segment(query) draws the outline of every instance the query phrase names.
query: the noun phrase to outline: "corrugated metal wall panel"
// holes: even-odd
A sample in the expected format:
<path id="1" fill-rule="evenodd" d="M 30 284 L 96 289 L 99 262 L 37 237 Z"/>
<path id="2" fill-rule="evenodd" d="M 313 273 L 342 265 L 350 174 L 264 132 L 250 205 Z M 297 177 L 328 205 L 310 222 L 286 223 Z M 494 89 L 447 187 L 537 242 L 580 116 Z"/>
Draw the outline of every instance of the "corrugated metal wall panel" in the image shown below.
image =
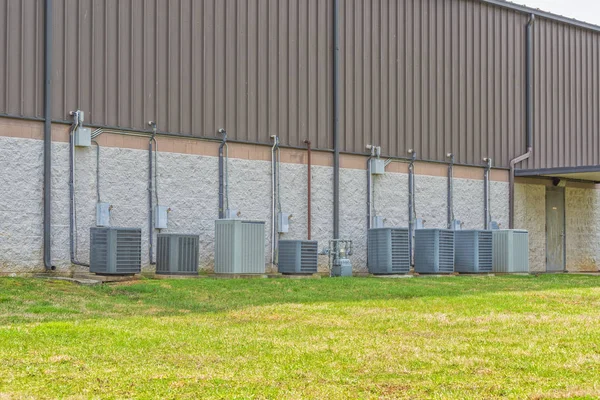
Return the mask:
<path id="1" fill-rule="evenodd" d="M 523 164 L 522 168 L 538 169 L 543 168 L 595 165 L 599 164 L 598 120 L 599 108 L 598 99 L 600 90 L 599 79 L 600 72 L 598 62 L 599 47 L 598 34 L 582 28 L 543 19 L 535 21 L 534 30 L 534 116 L 534 153 L 532 159 Z"/>
<path id="2" fill-rule="evenodd" d="M 278 134 L 283 145 L 304 146 L 303 141 L 309 137 L 316 148 L 331 148 L 331 23 L 332 11 L 329 2 L 310 0 L 222 0 L 132 0 L 126 1 L 54 0 L 55 38 L 53 119 L 67 120 L 69 111 L 78 108 L 85 110 L 87 123 L 145 130 L 149 120 L 156 120 L 160 130 L 202 137 L 215 137 L 219 128 L 227 128 L 230 139 L 269 144 L 271 135 Z M 0 0 L 14 8 L 17 1 Z M 22 70 L 18 64 L 10 69 Z"/>
<path id="3" fill-rule="evenodd" d="M 351 2 L 341 2 L 342 78 L 342 151 L 363 152 L 366 144 L 379 144 L 386 155 L 405 156 L 408 149 L 414 148 L 423 159 L 444 160 L 447 152 L 455 152 L 457 163 L 480 164 L 483 157 L 492 156 L 499 165 L 507 166 L 509 159 L 524 151 L 524 50 L 526 16 L 517 12 L 471 1 L 408 0 L 396 2 L 355 0 Z"/>
<path id="4" fill-rule="evenodd" d="M 307 137 L 317 149 L 332 148 L 332 1 L 311 0 L 102 0 L 54 0 L 54 31 L 53 118 L 66 121 L 69 111 L 78 108 L 85 110 L 87 123 L 145 130 L 148 120 L 157 120 L 159 130 L 213 138 L 220 127 L 228 129 L 230 139 L 269 144 L 271 134 L 279 134 L 283 145 L 302 146 Z M 511 158 L 525 151 L 525 27 L 528 17 L 525 13 L 474 0 L 349 0 L 340 2 L 340 111 L 341 145 L 344 152 L 365 152 L 366 143 L 379 144 L 387 156 L 406 156 L 409 148 L 417 149 L 419 158 L 444 161 L 446 152 L 454 152 L 458 163 L 480 164 L 483 157 L 493 157 L 497 166 L 507 167 Z M 599 164 L 600 53 L 598 32 L 539 17 L 534 24 L 534 155 L 521 168 L 538 168 Z M 0 53 L 0 113 L 40 118 L 43 114 L 43 0 L 0 0 Z"/>

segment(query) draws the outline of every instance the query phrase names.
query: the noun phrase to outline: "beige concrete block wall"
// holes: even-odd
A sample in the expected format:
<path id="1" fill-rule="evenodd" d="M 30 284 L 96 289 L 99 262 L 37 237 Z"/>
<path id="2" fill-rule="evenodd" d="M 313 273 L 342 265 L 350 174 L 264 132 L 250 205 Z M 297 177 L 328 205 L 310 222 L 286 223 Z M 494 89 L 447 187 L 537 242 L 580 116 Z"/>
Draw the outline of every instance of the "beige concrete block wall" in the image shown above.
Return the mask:
<path id="1" fill-rule="evenodd" d="M 575 188 L 567 187 L 565 192 L 566 214 L 566 250 L 567 270 L 572 271 L 598 271 L 599 267 L 598 261 L 600 256 L 600 193 L 594 187 L 588 188 Z"/>
<path id="2" fill-rule="evenodd" d="M 526 229 L 529 233 L 529 251 L 530 272 L 546 272 L 546 250 L 545 227 L 545 188 L 544 184 L 516 184 L 515 186 L 515 213 L 514 220 L 516 229 Z"/>

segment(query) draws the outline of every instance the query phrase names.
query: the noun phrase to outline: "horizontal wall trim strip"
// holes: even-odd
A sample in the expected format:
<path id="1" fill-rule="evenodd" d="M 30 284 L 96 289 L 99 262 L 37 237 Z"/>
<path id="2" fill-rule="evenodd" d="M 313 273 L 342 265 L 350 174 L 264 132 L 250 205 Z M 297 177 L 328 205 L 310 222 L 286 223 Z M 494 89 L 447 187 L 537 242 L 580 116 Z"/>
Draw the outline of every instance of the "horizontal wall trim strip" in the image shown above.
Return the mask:
<path id="1" fill-rule="evenodd" d="M 220 141 L 178 136 L 158 134 L 156 138 L 159 152 L 164 152 L 217 157 Z M 0 118 L 0 136 L 39 140 L 43 140 L 43 124 L 39 121 L 20 119 Z M 144 136 L 147 132 L 123 131 L 123 134 L 111 133 L 105 133 L 95 138 L 100 146 L 141 150 L 147 150 L 148 142 L 148 137 Z M 271 161 L 271 147 L 267 145 L 233 142 L 229 142 L 229 158 L 263 161 Z M 419 160 L 415 164 L 415 174 L 420 175 L 447 177 L 447 164 Z M 307 153 L 305 149 L 288 148 L 281 147 L 281 161 L 285 163 L 298 164 L 307 164 Z M 454 177 L 460 179 L 483 180 L 483 167 L 467 166 L 454 164 Z M 366 155 L 352 154 L 341 154 L 340 167 L 346 169 L 359 169 L 366 170 Z M 312 165 L 333 167 L 333 153 L 326 151 L 312 150 Z M 65 143 L 69 141 L 69 124 L 55 123 L 52 130 L 53 141 Z M 392 173 L 408 173 L 408 160 L 396 159 L 389 162 L 385 170 Z M 503 169 L 491 169 L 491 181 L 508 182 L 508 172 Z"/>
<path id="2" fill-rule="evenodd" d="M 515 170 L 515 176 L 523 176 L 525 177 L 530 176 L 556 175 L 557 174 L 581 173 L 594 172 L 600 172 L 600 165 L 593 165 L 591 166 L 562 167 L 553 168 L 533 169 L 519 170 Z"/>
<path id="3" fill-rule="evenodd" d="M 482 2 L 517 11 L 527 14 L 533 14 L 537 17 L 541 17 L 547 19 L 582 28 L 597 32 L 600 32 L 600 26 L 582 21 L 567 17 L 522 5 L 517 4 L 503 0 L 481 0 Z"/>

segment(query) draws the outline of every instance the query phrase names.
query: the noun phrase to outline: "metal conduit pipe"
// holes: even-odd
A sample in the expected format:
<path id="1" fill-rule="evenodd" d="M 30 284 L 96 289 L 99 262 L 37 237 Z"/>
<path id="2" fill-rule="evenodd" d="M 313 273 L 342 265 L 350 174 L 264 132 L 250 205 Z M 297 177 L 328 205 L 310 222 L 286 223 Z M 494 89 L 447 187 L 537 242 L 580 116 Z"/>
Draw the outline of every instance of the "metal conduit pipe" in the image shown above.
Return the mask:
<path id="1" fill-rule="evenodd" d="M 78 110 L 70 113 L 74 119 L 73 123 L 69 131 L 69 190 L 70 200 L 69 204 L 70 214 L 70 260 L 71 264 L 80 266 L 89 267 L 89 264 L 81 262 L 77 260 L 77 226 L 76 211 L 75 188 L 76 165 L 75 156 L 75 131 L 82 126 L 84 118 L 82 111 Z"/>
<path id="2" fill-rule="evenodd" d="M 414 181 L 414 165 L 416 158 L 416 153 L 413 149 L 409 149 L 409 154 L 411 154 L 411 160 L 409 164 L 408 187 L 408 194 L 409 198 L 408 205 L 409 236 L 409 252 L 410 262 L 412 265 L 412 258 L 413 250 L 412 252 L 415 220 L 415 211 L 414 204 L 415 200 Z"/>
<path id="3" fill-rule="evenodd" d="M 370 155 L 367 159 L 367 220 L 367 230 L 371 228 L 372 223 L 373 193 L 373 185 L 371 165 L 371 161 L 375 156 L 376 147 L 372 145 L 367 145 L 367 149 L 371 151 Z"/>
<path id="4" fill-rule="evenodd" d="M 52 86 L 52 70 L 53 14 L 52 12 L 53 4 L 52 0 L 45 0 L 44 7 L 45 16 L 44 19 L 44 27 L 45 31 L 44 40 L 44 136 L 43 153 L 44 161 L 43 184 L 43 240 L 44 266 L 47 271 L 57 269 L 52 263 L 52 255 L 51 246 L 52 240 L 51 217 L 51 211 L 52 199 L 51 195 L 52 171 L 52 135 L 51 131 L 52 123 L 52 96 L 51 92 Z"/>
<path id="5" fill-rule="evenodd" d="M 486 162 L 486 165 L 484 173 L 484 229 L 486 230 L 490 229 L 490 223 L 491 219 L 490 214 L 490 174 L 492 163 L 492 158 L 484 158 L 483 161 Z"/>
<path id="6" fill-rule="evenodd" d="M 509 184 L 509 229 L 514 229 L 515 199 L 515 169 L 516 165 L 530 158 L 533 151 L 533 141 L 532 137 L 533 131 L 533 24 L 536 16 L 532 13 L 526 27 L 526 85 L 525 89 L 526 95 L 526 152 L 510 161 Z"/>
<path id="7" fill-rule="evenodd" d="M 339 17 L 339 0 L 333 0 L 333 76 L 332 85 L 333 121 L 333 146 L 334 150 L 333 169 L 333 233 L 334 239 L 340 239 L 340 234 L 339 223 L 340 215 L 339 202 L 340 198 L 339 167 L 340 150 L 339 145 L 339 100 L 338 96 L 339 80 L 339 59 L 340 43 L 338 31 Z"/>
<path id="8" fill-rule="evenodd" d="M 222 141 L 219 147 L 218 174 L 219 172 L 219 197 L 218 201 L 219 211 L 219 219 L 225 219 L 225 207 L 224 203 L 225 191 L 224 186 L 225 188 L 224 157 L 224 149 L 227 145 L 227 132 L 222 128 L 218 131 L 222 136 Z"/>
<path id="9" fill-rule="evenodd" d="M 447 228 L 452 230 L 453 226 L 454 217 L 453 198 L 453 167 L 455 159 L 453 153 L 447 153 L 447 156 L 450 160 L 448 167 L 448 173 L 447 196 Z"/>
<path id="10" fill-rule="evenodd" d="M 303 142 L 307 145 L 307 240 L 311 240 L 311 218 L 312 220 L 311 213 L 311 192 L 312 188 L 311 183 L 312 168 L 311 159 L 311 141 L 307 139 Z"/>
<path id="11" fill-rule="evenodd" d="M 271 183 L 272 197 L 271 220 L 271 264 L 275 266 L 276 260 L 275 256 L 277 244 L 276 223 L 276 188 L 277 158 L 276 153 L 278 150 L 279 143 L 279 139 L 276 135 L 270 136 L 273 140 L 273 144 L 271 153 L 272 157 L 272 176 Z"/>
<path id="12" fill-rule="evenodd" d="M 95 140 L 91 140 L 96 146 L 96 194 L 97 200 L 96 198 L 97 203 L 101 203 L 100 188 L 100 147 L 99 143 Z"/>
<path id="13" fill-rule="evenodd" d="M 156 122 L 152 121 L 148 121 L 148 125 L 152 127 L 152 134 L 148 143 L 148 161 L 149 165 L 148 186 L 148 201 L 149 213 L 148 224 L 149 256 L 149 262 L 151 265 L 155 264 L 154 260 L 153 251 L 153 233 L 154 229 L 153 222 L 154 213 L 153 206 L 153 162 L 152 158 L 153 154 L 153 142 L 155 138 L 157 127 Z"/>

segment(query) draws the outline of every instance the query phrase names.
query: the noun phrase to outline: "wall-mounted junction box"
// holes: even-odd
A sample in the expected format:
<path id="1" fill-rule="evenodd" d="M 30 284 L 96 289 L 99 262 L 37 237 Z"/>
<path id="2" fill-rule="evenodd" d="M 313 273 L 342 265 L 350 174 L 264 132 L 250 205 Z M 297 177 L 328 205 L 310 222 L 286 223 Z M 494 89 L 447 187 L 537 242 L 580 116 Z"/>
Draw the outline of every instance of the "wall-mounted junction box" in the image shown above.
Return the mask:
<path id="1" fill-rule="evenodd" d="M 155 207 L 154 218 L 154 228 L 157 229 L 166 229 L 168 224 L 168 214 L 169 208 L 166 206 L 161 206 L 159 205 Z"/>
<path id="2" fill-rule="evenodd" d="M 100 227 L 110 227 L 110 210 L 111 208 L 109 203 L 99 202 L 101 203 L 97 203 L 96 210 L 96 225 Z"/>
<path id="3" fill-rule="evenodd" d="M 425 220 L 421 218 L 416 218 L 415 221 L 415 228 L 413 229 L 424 229 L 425 227 Z"/>
<path id="4" fill-rule="evenodd" d="M 74 135 L 74 145 L 78 147 L 90 147 L 91 145 L 91 129 L 86 127 L 80 127 L 75 130 Z"/>
<path id="5" fill-rule="evenodd" d="M 278 216 L 278 233 L 288 233 L 289 229 L 289 222 L 290 214 L 286 213 L 279 213 Z"/>
<path id="6" fill-rule="evenodd" d="M 372 220 L 371 228 L 377 229 L 378 228 L 384 228 L 384 218 L 381 216 L 374 216 L 373 215 Z"/>
<path id="7" fill-rule="evenodd" d="M 226 209 L 225 214 L 225 219 L 235 219 L 239 218 L 239 211 L 236 209 Z"/>
<path id="8" fill-rule="evenodd" d="M 370 160 L 371 168 L 371 174 L 374 175 L 381 175 L 385 174 L 385 160 L 377 158 L 373 158 Z"/>

